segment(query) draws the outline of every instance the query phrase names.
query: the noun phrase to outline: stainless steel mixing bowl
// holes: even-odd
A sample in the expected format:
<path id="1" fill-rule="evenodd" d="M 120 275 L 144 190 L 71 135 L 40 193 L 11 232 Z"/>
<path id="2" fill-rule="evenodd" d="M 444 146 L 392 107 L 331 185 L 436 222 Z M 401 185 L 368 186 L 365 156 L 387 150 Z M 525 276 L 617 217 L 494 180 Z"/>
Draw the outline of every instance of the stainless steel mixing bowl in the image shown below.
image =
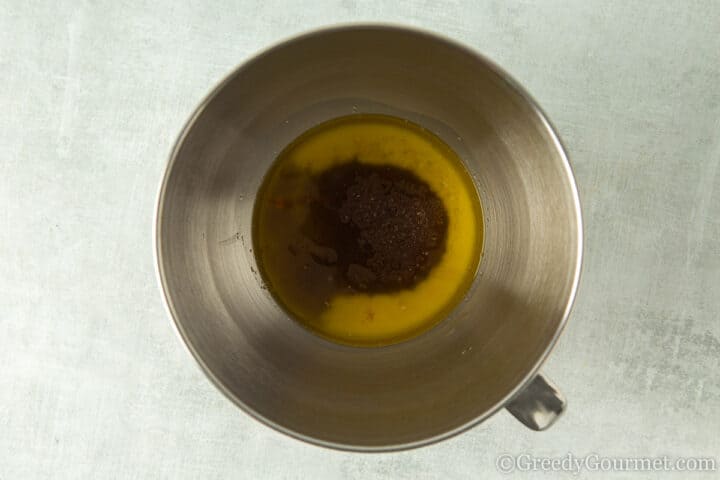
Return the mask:
<path id="1" fill-rule="evenodd" d="M 212 382 L 243 410 L 272 427 L 303 440 L 338 448 L 374 451 L 415 447 L 450 436 L 482 421 L 504 406 L 535 430 L 547 427 L 565 407 L 561 395 L 537 372 L 567 320 L 579 280 L 582 246 L 581 216 L 575 183 L 566 155 L 551 125 L 526 92 L 504 72 L 474 51 L 433 34 L 393 26 L 359 25 L 321 30 L 286 41 L 249 60 L 224 80 L 201 104 L 180 135 L 161 184 L 156 214 L 155 237 L 158 274 L 168 309 L 186 346 Z M 382 113 L 409 119 L 436 133 L 462 157 L 475 180 L 485 214 L 485 249 L 479 272 L 467 296 L 447 319 L 431 330 L 404 343 L 382 348 L 356 348 L 338 345 L 319 338 L 286 316 L 264 286 L 253 256 L 251 227 L 254 198 L 264 175 L 280 150 L 305 130 L 328 119 L 355 113 Z"/>

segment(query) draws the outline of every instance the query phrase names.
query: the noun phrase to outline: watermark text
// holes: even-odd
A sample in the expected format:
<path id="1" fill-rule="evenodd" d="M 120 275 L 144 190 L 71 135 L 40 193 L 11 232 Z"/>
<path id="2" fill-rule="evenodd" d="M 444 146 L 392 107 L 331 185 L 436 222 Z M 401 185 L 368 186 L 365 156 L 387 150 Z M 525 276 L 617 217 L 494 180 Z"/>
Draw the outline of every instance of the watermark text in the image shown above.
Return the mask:
<path id="1" fill-rule="evenodd" d="M 536 456 L 525 453 L 518 454 L 502 454 L 496 458 L 496 467 L 499 472 L 504 473 L 541 471 L 541 472 L 563 472 L 577 475 L 584 472 L 700 472 L 717 471 L 718 467 L 717 459 L 710 457 L 674 457 L 666 456 L 644 457 L 617 457 L 605 456 L 597 454 L 577 455 L 570 453 L 560 456 Z"/>

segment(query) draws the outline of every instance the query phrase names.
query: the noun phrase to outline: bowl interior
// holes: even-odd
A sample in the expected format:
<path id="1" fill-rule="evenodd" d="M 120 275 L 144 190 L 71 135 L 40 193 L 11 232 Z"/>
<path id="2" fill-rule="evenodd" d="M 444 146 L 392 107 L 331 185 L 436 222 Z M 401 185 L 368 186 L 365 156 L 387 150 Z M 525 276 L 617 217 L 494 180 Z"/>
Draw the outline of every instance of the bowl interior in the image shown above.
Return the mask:
<path id="1" fill-rule="evenodd" d="M 207 99 L 186 127 L 169 165 L 159 198 L 156 239 L 161 283 L 178 330 L 205 372 L 228 396 L 247 411 L 280 430 L 317 443 L 344 448 L 381 449 L 412 446 L 446 436 L 480 420 L 499 408 L 537 369 L 565 321 L 576 288 L 580 256 L 580 220 L 575 187 L 564 153 L 549 125 L 529 99 L 495 67 L 468 50 L 428 34 L 391 27 L 348 27 L 321 31 L 283 43 L 241 66 Z M 436 133 L 460 155 L 476 182 L 485 214 L 485 248 L 480 270 L 467 296 L 450 317 L 425 334 L 398 345 L 371 349 L 340 346 L 321 339 L 288 318 L 262 284 L 252 250 L 252 213 L 256 191 L 277 154 L 292 140 L 317 123 L 358 112 L 387 114 L 409 119 Z"/>

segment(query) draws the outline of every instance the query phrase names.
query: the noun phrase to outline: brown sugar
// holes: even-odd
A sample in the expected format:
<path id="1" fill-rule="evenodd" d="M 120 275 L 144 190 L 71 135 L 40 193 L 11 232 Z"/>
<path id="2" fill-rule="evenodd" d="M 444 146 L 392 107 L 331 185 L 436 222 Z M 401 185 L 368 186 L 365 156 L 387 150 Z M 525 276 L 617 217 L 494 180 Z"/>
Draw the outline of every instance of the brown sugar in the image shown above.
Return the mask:
<path id="1" fill-rule="evenodd" d="M 443 203 L 426 183 L 409 170 L 387 165 L 371 165 L 353 161 L 329 168 L 318 175 L 316 186 L 317 194 L 310 204 L 310 214 L 303 227 L 303 232 L 314 244 L 312 257 L 317 263 L 336 265 L 350 288 L 367 292 L 388 292 L 411 288 L 425 278 L 444 253 L 447 234 L 448 217 Z"/>

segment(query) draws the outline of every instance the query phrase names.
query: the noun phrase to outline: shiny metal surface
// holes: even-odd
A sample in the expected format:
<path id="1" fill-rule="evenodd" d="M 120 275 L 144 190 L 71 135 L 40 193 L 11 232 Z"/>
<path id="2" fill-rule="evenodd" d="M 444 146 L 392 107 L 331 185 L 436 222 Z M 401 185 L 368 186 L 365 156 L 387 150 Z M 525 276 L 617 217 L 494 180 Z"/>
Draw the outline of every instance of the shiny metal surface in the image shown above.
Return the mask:
<path id="1" fill-rule="evenodd" d="M 526 387 L 517 394 L 507 406 L 508 411 L 529 428 L 539 431 L 549 428 L 559 417 L 566 408 L 567 402 L 565 398 L 552 381 L 542 374 L 537 374 Z"/>
<path id="2" fill-rule="evenodd" d="M 352 26 L 318 31 L 278 45 L 242 65 L 205 100 L 185 128 L 172 155 L 159 194 L 155 229 L 158 272 L 169 310 L 184 342 L 210 379 L 241 408 L 272 427 L 299 438 L 330 447 L 372 451 L 414 447 L 447 437 L 480 422 L 512 399 L 535 374 L 566 322 L 577 286 L 582 252 L 581 217 L 575 184 L 565 154 L 549 123 L 529 97 L 503 72 L 477 54 L 447 40 L 422 32 L 386 26 Z M 367 349 L 340 346 L 320 339 L 285 316 L 262 284 L 252 251 L 251 220 L 255 192 L 276 154 L 295 137 L 318 122 L 356 112 L 381 113 L 405 117 L 437 133 L 463 158 L 476 181 L 485 212 L 486 231 L 484 258 L 467 297 L 442 324 L 413 340 L 390 347 Z"/>

